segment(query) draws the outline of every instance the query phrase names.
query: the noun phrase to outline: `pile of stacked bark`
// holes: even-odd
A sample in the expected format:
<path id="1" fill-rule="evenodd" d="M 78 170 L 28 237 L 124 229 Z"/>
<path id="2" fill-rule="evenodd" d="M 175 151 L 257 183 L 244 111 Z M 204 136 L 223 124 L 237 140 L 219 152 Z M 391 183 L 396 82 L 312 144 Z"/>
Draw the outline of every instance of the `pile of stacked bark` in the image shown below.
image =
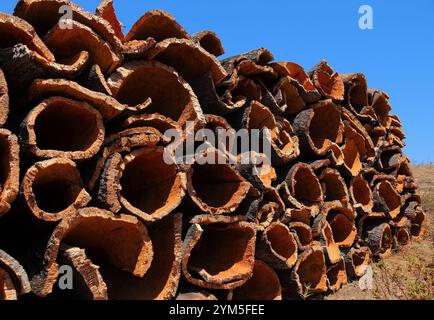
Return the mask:
<path id="1" fill-rule="evenodd" d="M 216 58 L 224 53 L 220 39 L 212 32 L 206 31 L 190 36 L 167 12 L 151 11 L 142 16 L 125 37 L 110 0 L 104 0 L 93 15 L 67 0 L 20 0 L 13 15 L 0 14 L 0 213 L 0 298 L 13 299 L 20 297 L 115 299 L 277 299 L 337 291 L 345 282 L 362 277 L 372 259 L 383 258 L 423 234 L 425 217 L 407 158 L 402 152 L 404 135 L 399 117 L 391 114 L 387 93 L 369 88 L 363 74 L 337 74 L 324 60 L 307 73 L 293 62 L 275 62 L 269 50 L 260 49 L 220 61 Z M 264 139 L 271 144 L 271 164 L 263 163 L 264 171 L 240 161 L 246 155 L 219 151 L 219 156 L 238 159 L 239 163 L 218 164 L 200 163 L 197 158 L 217 151 L 209 149 L 195 158 L 196 162 L 182 165 L 165 161 L 166 147 L 174 143 L 165 133 L 170 128 L 185 138 L 187 121 L 194 121 L 194 129 L 262 129 Z M 62 274 L 73 269 L 73 290 L 62 290 Z M 63 16 L 69 9 L 73 20 L 65 20 Z M 254 153 L 256 160 L 267 155 Z"/>

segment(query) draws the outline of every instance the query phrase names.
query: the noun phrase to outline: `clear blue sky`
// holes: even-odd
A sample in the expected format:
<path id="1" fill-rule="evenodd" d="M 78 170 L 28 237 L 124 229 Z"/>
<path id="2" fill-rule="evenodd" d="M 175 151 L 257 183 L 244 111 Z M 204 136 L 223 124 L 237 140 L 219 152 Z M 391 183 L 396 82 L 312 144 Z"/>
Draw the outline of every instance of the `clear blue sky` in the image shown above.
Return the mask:
<path id="1" fill-rule="evenodd" d="M 402 120 L 408 137 L 406 152 L 414 162 L 434 162 L 434 0 L 397 1 L 375 0 L 327 0 L 305 1 L 273 0 L 262 1 L 230 0 L 115 0 L 118 16 L 128 31 L 132 24 L 146 11 L 152 9 L 162 9 L 172 13 L 190 34 L 205 29 L 214 30 L 222 39 L 227 55 L 232 55 L 260 47 L 266 47 L 272 51 L 277 60 L 287 60 L 296 62 L 308 69 L 322 59 L 327 59 L 336 71 L 345 73 L 362 72 L 366 74 L 369 86 L 384 90 L 390 94 L 394 113 L 398 114 Z M 358 28 L 359 7 L 365 4 L 372 6 L 374 13 L 374 30 L 362 30 Z M 74 1 L 90 11 L 94 10 L 100 0 L 78 0 Z M 8 0 L 0 0 L 0 11 L 11 13 L 16 1 Z"/>

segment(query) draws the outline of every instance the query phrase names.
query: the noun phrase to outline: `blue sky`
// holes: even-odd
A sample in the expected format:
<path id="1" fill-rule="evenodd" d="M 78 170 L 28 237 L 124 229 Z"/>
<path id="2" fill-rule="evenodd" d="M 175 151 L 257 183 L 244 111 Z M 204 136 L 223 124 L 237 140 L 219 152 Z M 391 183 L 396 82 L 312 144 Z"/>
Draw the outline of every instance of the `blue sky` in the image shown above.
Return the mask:
<path id="1" fill-rule="evenodd" d="M 326 59 L 336 71 L 345 73 L 358 72 L 365 73 L 370 87 L 384 90 L 389 93 L 394 112 L 402 119 L 408 137 L 405 151 L 414 162 L 434 162 L 434 66 L 434 1 L 430 0 L 397 1 L 375 0 L 327 0 L 305 1 L 273 0 L 264 1 L 228 0 L 209 1 L 205 0 L 115 0 L 118 16 L 128 31 L 132 24 L 145 12 L 151 9 L 162 9 L 172 13 L 190 34 L 206 29 L 215 31 L 222 39 L 227 55 L 232 55 L 260 47 L 268 47 L 278 60 L 294 61 L 309 69 L 322 59 Z M 358 28 L 359 7 L 365 4 L 371 5 L 374 13 L 374 30 L 362 30 Z M 78 0 L 74 1 L 90 11 L 94 10 L 100 0 Z M 16 1 L 0 0 L 0 11 L 11 13 Z"/>

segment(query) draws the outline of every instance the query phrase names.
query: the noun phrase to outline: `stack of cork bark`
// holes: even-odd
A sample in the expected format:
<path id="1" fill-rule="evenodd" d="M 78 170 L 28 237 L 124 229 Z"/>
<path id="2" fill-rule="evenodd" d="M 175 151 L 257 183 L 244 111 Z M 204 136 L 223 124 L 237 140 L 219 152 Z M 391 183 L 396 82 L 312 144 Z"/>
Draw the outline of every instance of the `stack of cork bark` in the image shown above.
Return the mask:
<path id="1" fill-rule="evenodd" d="M 364 275 L 371 261 L 385 257 L 423 235 L 425 218 L 407 157 L 402 152 L 405 137 L 399 117 L 392 115 L 387 93 L 368 88 L 364 74 L 338 74 L 324 60 L 307 73 L 295 62 L 276 62 L 268 50 L 260 49 L 222 60 L 216 58 L 225 52 L 215 32 L 204 31 L 191 36 L 167 13 L 157 10 L 148 12 L 140 18 L 125 37 L 110 0 L 104 0 L 93 15 L 67 0 L 20 0 L 13 15 L 0 14 L 0 299 L 16 299 L 21 297 L 63 299 L 279 299 L 334 292 L 346 283 Z M 168 162 L 174 142 L 165 132 L 178 132 L 181 139 L 175 144 L 185 144 L 189 121 L 194 123 L 193 129 L 259 130 L 263 140 L 270 144 L 272 153 L 249 152 L 256 159 L 264 159 L 261 167 L 241 161 L 246 154 L 209 148 L 194 157 L 194 163 Z M 211 154 L 232 159 L 226 163 L 198 161 Z M 68 286 L 68 271 L 72 272 L 73 286 Z"/>

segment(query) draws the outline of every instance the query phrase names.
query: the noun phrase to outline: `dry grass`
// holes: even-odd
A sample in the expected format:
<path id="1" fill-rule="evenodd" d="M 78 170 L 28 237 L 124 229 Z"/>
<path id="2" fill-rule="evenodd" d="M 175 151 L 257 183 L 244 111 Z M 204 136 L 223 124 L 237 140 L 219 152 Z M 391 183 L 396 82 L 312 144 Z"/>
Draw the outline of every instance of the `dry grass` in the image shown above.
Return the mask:
<path id="1" fill-rule="evenodd" d="M 426 210 L 428 222 L 427 227 L 427 231 L 423 239 L 413 242 L 409 245 L 398 252 L 393 256 L 379 262 L 373 266 L 374 272 L 374 290 L 361 291 L 358 286 L 358 282 L 353 282 L 335 294 L 327 297 L 327 299 L 338 300 L 345 300 L 349 299 L 366 300 L 376 299 L 387 300 L 415 300 L 434 300 L 434 199 L 434 164 L 428 165 L 417 165 L 413 167 L 413 172 L 419 187 L 419 194 L 421 195 L 424 208 Z"/>

